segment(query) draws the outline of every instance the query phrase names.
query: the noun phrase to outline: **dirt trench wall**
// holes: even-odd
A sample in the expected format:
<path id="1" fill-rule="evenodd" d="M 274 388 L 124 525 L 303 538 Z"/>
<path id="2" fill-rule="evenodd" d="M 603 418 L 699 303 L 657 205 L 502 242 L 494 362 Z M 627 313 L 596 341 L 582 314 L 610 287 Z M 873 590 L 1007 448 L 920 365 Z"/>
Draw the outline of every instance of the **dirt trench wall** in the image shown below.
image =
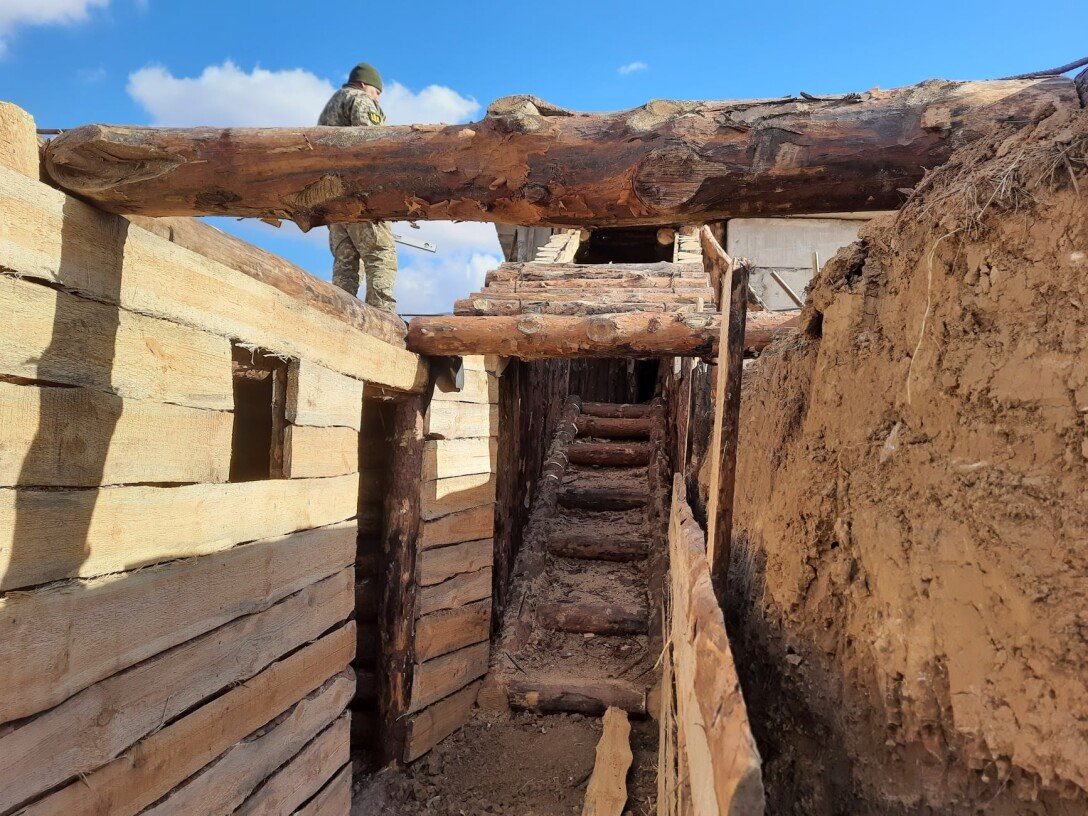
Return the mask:
<path id="1" fill-rule="evenodd" d="M 946 813 L 1039 814 L 1088 812 L 1088 378 L 1088 112 L 1065 111 L 1015 133 L 1005 131 L 965 149 L 926 179 L 898 216 L 865 227 L 860 242 L 840 252 L 814 283 L 803 318 L 807 332 L 771 347 L 745 375 L 730 618 L 768 788 L 768 813 Z"/>

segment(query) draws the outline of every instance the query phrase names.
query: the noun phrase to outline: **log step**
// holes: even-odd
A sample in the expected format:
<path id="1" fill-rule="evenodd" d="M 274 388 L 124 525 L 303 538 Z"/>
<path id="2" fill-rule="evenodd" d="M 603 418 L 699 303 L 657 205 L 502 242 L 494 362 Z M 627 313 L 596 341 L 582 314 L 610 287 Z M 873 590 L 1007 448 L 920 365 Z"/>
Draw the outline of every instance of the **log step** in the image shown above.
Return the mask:
<path id="1" fill-rule="evenodd" d="M 559 557 L 590 560 L 597 560 L 617 562 L 626 562 L 643 560 L 648 556 L 649 545 L 646 540 L 631 538 L 602 538 L 598 536 L 574 536 L 567 534 L 559 534 L 547 543 L 551 554 Z"/>
<path id="2" fill-rule="evenodd" d="M 510 679 L 507 684 L 508 703 L 513 708 L 537 711 L 541 713 L 578 713 L 591 716 L 601 716 L 610 705 L 640 716 L 646 715 L 646 695 L 644 690 L 623 680 L 576 677 L 519 675 Z"/>
<path id="3" fill-rule="evenodd" d="M 642 606 L 598 601 L 574 601 L 537 604 L 536 616 L 542 626 L 558 631 L 584 634 L 589 633 L 601 635 L 635 635 L 648 633 L 648 610 Z"/>
<path id="4" fill-rule="evenodd" d="M 581 414 L 575 421 L 579 436 L 583 436 L 605 438 L 644 439 L 649 437 L 651 428 L 651 417 L 643 417 L 620 418 L 612 417 L 602 417 Z"/>
<path id="5" fill-rule="evenodd" d="M 582 402 L 581 407 L 581 414 L 597 417 L 626 418 L 639 418 L 649 416 L 652 406 L 648 404 L 634 404 L 591 402 Z"/>
<path id="6" fill-rule="evenodd" d="M 623 467 L 649 465 L 653 447 L 647 442 L 620 443 L 616 442 L 578 442 L 568 446 L 567 455 L 570 463 L 577 465 Z"/>
<path id="7" fill-rule="evenodd" d="M 558 503 L 563 507 L 571 509 L 581 509 L 602 511 L 635 509 L 643 507 L 647 504 L 648 498 L 645 492 L 619 488 L 567 488 L 558 494 Z"/>

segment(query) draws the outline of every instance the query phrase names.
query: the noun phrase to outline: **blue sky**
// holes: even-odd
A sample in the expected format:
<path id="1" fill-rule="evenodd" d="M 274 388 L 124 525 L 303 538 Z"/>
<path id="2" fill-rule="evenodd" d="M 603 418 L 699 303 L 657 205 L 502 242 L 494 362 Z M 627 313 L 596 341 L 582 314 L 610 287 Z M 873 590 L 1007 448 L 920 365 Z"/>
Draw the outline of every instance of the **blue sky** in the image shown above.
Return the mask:
<path id="1" fill-rule="evenodd" d="M 68 127 L 89 122 L 180 124 L 304 124 L 315 120 L 326 94 L 362 58 L 380 67 L 388 88 L 382 103 L 395 121 L 465 121 L 480 117 L 489 100 L 513 93 L 531 93 L 564 106 L 595 111 L 632 107 L 653 98 L 735 98 L 852 91 L 909 84 L 928 78 L 989 78 L 1056 66 L 1084 56 L 1083 2 L 978 2 L 974 0 L 683 4 L 640 2 L 429 2 L 403 3 L 162 0 L 0 0 L 0 96 L 30 110 L 41 127 Z M 473 288 L 501 255 L 489 225 L 423 224 L 416 235 L 439 243 L 437 257 L 402 247 L 397 296 L 405 311 L 442 311 Z M 225 226 L 327 278 L 330 264 L 322 229 L 303 237 L 297 230 L 247 222 Z"/>

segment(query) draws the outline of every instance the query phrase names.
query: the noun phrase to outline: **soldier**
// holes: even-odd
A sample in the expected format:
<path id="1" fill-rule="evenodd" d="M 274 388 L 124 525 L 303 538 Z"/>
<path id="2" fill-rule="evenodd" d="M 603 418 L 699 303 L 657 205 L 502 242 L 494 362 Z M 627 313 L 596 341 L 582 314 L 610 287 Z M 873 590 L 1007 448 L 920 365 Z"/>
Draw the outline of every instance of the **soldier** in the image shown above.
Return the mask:
<path id="1" fill-rule="evenodd" d="M 329 227 L 330 248 L 334 258 L 332 283 L 356 296 L 360 285 L 360 260 L 364 268 L 367 284 L 366 303 L 386 311 L 395 312 L 396 302 L 393 295 L 393 288 L 397 273 L 397 259 L 392 229 L 388 222 L 377 221 L 349 224 L 334 224 Z M 361 63 L 351 70 L 347 83 L 333 94 L 321 115 L 317 124 L 327 126 L 371 126 L 385 124 L 386 118 L 378 102 L 382 93 L 382 81 L 377 69 L 366 63 Z"/>

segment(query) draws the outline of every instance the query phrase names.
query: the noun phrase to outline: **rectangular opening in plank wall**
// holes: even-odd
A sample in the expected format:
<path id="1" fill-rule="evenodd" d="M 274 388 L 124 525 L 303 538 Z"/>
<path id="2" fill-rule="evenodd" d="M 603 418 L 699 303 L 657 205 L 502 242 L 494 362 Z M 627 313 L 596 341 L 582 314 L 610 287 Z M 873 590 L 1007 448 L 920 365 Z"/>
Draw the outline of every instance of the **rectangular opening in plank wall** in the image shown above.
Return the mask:
<path id="1" fill-rule="evenodd" d="M 230 482 L 243 482 L 284 477 L 284 445 L 286 424 L 285 411 L 288 366 L 286 360 L 256 349 L 232 344 L 232 380 L 234 407 L 231 447 Z"/>

